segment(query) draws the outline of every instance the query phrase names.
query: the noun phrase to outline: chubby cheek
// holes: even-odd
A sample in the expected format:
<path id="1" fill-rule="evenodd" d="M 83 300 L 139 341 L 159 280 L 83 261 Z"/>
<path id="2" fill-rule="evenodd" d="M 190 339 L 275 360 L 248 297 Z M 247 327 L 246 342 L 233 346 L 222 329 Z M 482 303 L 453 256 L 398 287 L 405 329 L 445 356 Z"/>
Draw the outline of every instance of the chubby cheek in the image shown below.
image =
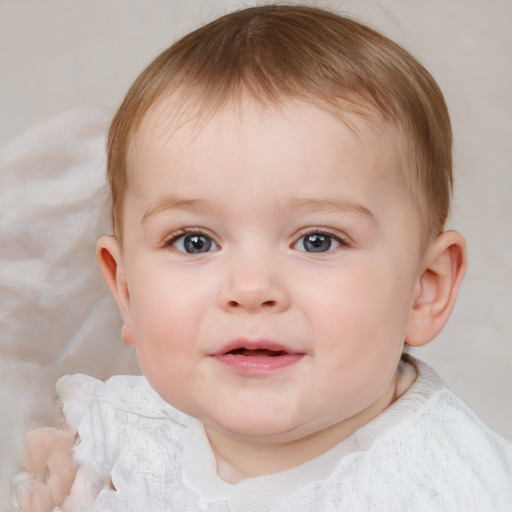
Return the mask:
<path id="1" fill-rule="evenodd" d="M 180 383 L 185 381 L 197 354 L 197 347 L 194 333 L 197 328 L 197 318 L 195 318 L 199 306 L 197 301 L 194 308 L 191 302 L 174 288 L 170 283 L 147 276 L 146 281 L 133 287 L 130 314 L 134 343 L 141 370 L 155 388 L 167 401 L 171 401 L 173 390 L 180 390 Z"/>
<path id="2" fill-rule="evenodd" d="M 378 271 L 370 272 L 367 267 L 364 273 L 353 272 L 350 279 L 340 280 L 336 286 L 337 291 L 330 299 L 330 305 L 324 303 L 324 308 L 316 307 L 313 322 L 317 327 L 315 335 L 318 341 L 315 352 L 331 377 L 331 382 L 323 382 L 331 387 L 331 392 L 343 394 L 343 403 L 356 407 L 375 398 L 375 394 L 385 387 L 393 376 L 402 351 L 408 308 L 407 293 L 393 285 L 392 279 Z M 311 303 L 322 304 L 319 297 Z M 325 388 L 324 393 L 330 392 Z"/>

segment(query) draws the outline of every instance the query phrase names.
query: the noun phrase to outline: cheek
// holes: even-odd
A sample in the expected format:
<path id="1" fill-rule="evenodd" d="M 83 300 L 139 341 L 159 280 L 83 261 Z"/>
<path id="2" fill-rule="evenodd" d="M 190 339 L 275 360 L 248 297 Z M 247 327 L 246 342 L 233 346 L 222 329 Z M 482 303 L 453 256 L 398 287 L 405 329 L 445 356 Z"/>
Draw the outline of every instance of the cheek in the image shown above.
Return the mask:
<path id="1" fill-rule="evenodd" d="M 130 291 L 130 304 L 135 319 L 138 325 L 151 329 L 156 329 L 161 325 L 167 324 L 171 325 L 186 320 L 182 317 L 194 311 L 193 305 L 197 300 L 194 284 L 171 272 L 162 265 L 146 264 L 143 272 L 137 273 L 140 277 L 134 281 Z"/>
<path id="2" fill-rule="evenodd" d="M 390 285 L 389 279 L 384 279 L 377 274 L 365 273 L 363 277 L 354 272 L 353 279 L 340 281 L 339 286 L 353 285 L 353 293 L 338 293 L 331 296 L 329 305 L 322 301 L 320 296 L 312 298 L 311 304 L 315 305 L 315 317 L 311 319 L 315 326 L 316 354 L 324 378 L 318 382 L 319 387 L 314 394 L 325 397 L 326 403 L 342 404 L 344 415 L 351 416 L 371 403 L 382 393 L 394 375 L 402 352 L 407 314 L 405 295 Z"/>
<path id="3" fill-rule="evenodd" d="M 303 296 L 308 305 L 302 306 L 309 311 L 310 319 L 314 325 L 318 339 L 322 340 L 328 350 L 346 353 L 347 356 L 363 353 L 371 349 L 373 353 L 385 352 L 390 344 L 400 345 L 405 335 L 411 299 L 408 287 L 390 271 L 390 267 L 384 264 L 358 266 L 354 265 L 333 277 L 318 282 L 314 293 L 310 290 Z"/>
<path id="4" fill-rule="evenodd" d="M 198 310 L 198 305 L 191 292 L 187 292 L 187 287 L 177 287 L 172 279 L 156 278 L 159 272 L 153 272 L 155 276 L 146 274 L 146 279 L 136 282 L 131 290 L 130 315 L 134 340 L 141 367 L 145 373 L 145 366 L 151 374 L 160 366 L 164 372 L 166 366 L 179 369 L 180 362 L 193 347 L 192 339 L 194 327 L 197 323 L 195 316 Z"/>
<path id="5" fill-rule="evenodd" d="M 184 391 L 184 384 L 190 382 L 194 370 L 193 366 L 195 361 L 195 334 L 193 326 L 197 325 L 189 312 L 194 310 L 186 307 L 173 294 L 160 292 L 152 295 L 151 300 L 138 302 L 134 305 L 136 310 L 135 329 L 135 348 L 140 368 L 142 372 L 154 388 L 164 400 L 182 410 L 187 403 L 183 403 L 188 395 Z"/>

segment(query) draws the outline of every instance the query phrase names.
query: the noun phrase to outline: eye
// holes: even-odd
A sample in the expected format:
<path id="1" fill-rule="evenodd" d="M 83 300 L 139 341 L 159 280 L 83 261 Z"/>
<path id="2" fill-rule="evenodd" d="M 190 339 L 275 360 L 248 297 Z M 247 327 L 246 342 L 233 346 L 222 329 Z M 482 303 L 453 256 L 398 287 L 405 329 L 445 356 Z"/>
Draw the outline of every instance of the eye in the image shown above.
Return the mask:
<path id="1" fill-rule="evenodd" d="M 305 235 L 298 240 L 294 247 L 295 248 L 307 252 L 326 252 L 343 245 L 343 242 L 329 234 L 318 232 L 314 232 Z"/>
<path id="2" fill-rule="evenodd" d="M 191 254 L 200 254 L 212 251 L 218 250 L 217 244 L 207 235 L 200 233 L 192 233 L 188 234 L 183 234 L 175 236 L 166 244 L 181 252 Z"/>

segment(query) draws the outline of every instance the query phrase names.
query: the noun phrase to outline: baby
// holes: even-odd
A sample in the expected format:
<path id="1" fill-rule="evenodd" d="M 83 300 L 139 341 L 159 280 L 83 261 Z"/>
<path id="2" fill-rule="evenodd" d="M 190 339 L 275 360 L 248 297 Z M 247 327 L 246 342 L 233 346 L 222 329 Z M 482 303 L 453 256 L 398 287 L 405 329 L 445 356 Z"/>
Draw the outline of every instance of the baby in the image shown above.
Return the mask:
<path id="1" fill-rule="evenodd" d="M 510 510 L 512 506 L 512 445 L 484 426 L 443 384 L 431 368 L 406 354 L 404 347 L 426 345 L 442 330 L 452 310 L 466 266 L 465 239 L 455 231 L 444 231 L 452 186 L 450 122 L 443 96 L 429 73 L 401 47 L 359 23 L 313 7 L 276 5 L 250 8 L 229 14 L 189 34 L 160 55 L 136 80 L 113 120 L 108 140 L 108 176 L 112 197 L 114 235 L 100 238 L 97 253 L 100 269 L 123 314 L 123 342 L 135 348 L 144 377 L 117 376 L 104 383 L 84 375 L 62 377 L 57 386 L 69 432 L 43 431 L 43 437 L 60 462 L 50 472 L 46 507 L 63 504 L 64 510 L 116 511 L 294 511 Z M 19 502 L 23 510 L 43 510 L 34 493 Z M 67 456 L 77 433 L 74 460 Z"/>

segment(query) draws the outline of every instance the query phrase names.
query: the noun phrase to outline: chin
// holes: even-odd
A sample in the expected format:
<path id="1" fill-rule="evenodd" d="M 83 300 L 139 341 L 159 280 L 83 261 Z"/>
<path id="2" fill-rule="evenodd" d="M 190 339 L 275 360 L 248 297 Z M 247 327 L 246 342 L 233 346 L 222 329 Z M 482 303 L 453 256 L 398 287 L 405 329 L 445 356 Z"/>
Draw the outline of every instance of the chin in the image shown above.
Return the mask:
<path id="1" fill-rule="evenodd" d="M 271 419 L 264 421 L 260 418 L 248 418 L 246 417 L 239 420 L 227 421 L 225 417 L 220 424 L 209 421 L 203 422 L 229 438 L 242 442 L 257 443 L 281 443 L 294 441 L 307 435 L 312 432 L 304 432 L 294 424 L 290 422 L 281 421 L 277 422 Z"/>

